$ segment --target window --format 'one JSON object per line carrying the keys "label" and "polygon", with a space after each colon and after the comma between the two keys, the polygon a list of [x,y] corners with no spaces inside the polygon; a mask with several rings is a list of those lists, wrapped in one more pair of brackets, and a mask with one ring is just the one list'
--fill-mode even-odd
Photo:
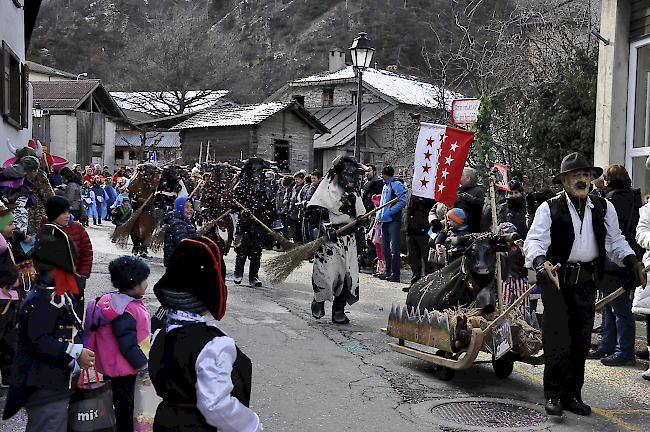
{"label": "window", "polygon": [[350,92],[351,96],[351,105],[357,105],[357,91],[354,91]]}
{"label": "window", "polygon": [[328,88],[327,89],[323,89],[322,94],[322,106],[324,107],[328,107],[333,105],[334,103],[334,89]]}
{"label": "window", "polygon": [[289,145],[288,141],[284,140],[274,140],[274,160],[277,164],[278,168],[280,172],[289,172],[290,168],[289,162],[290,156]]}
{"label": "window", "polygon": [[117,150],[116,148],[115,153],[115,159],[118,160],[123,160],[124,158],[124,150]]}
{"label": "window", "polygon": [[129,160],[136,160],[137,158],[136,151],[132,150],[131,150],[127,153],[129,153]]}
{"label": "window", "polygon": [[18,57],[5,42],[2,43],[1,62],[0,103],[0,111],[5,121],[18,129],[22,129],[28,127],[29,116],[28,115],[28,72],[27,67],[23,65],[22,68]]}

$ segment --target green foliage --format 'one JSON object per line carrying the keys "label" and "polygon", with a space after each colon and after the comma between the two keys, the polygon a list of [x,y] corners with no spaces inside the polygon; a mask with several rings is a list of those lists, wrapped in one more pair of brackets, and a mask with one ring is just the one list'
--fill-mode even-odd
{"label": "green foliage", "polygon": [[538,151],[539,156],[551,166],[559,166],[560,161],[566,154],[576,151],[583,153],[588,159],[593,160],[593,146],[595,135],[596,94],[597,74],[597,55],[577,51],[575,56],[560,64],[554,79],[531,87],[528,96],[529,104],[521,113],[527,128],[526,134],[531,146]]}
{"label": "green foliage", "polygon": [[492,126],[493,107],[489,98],[485,97],[480,97],[481,103],[478,116],[473,128],[476,133],[471,152],[471,160],[481,176],[482,184],[487,185],[490,181],[490,176],[489,174],[495,160],[494,147],[494,141],[491,130]]}

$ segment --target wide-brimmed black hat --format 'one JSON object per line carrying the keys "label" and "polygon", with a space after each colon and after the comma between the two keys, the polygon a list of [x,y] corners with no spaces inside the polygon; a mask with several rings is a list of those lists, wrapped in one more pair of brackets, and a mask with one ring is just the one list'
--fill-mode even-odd
{"label": "wide-brimmed black hat", "polygon": [[33,257],[35,261],[61,268],[67,272],[79,277],[76,271],[74,261],[76,254],[76,248],[74,244],[63,230],[54,224],[43,224],[38,234]]}
{"label": "wide-brimmed black hat", "polygon": [[220,320],[226,312],[227,290],[225,282],[225,272],[220,251],[216,243],[206,237],[193,237],[182,240],[175,249],[171,257],[165,273],[159,281],[154,285],[154,293],[164,308],[171,308],[193,312],[207,309],[214,318]]}
{"label": "wide-brimmed black hat", "polygon": [[593,178],[597,178],[601,176],[603,172],[603,168],[591,166],[583,155],[577,152],[574,152],[564,157],[561,163],[560,172],[553,179],[553,183],[560,184],[562,176],[567,173],[578,170],[589,170],[591,173]]}

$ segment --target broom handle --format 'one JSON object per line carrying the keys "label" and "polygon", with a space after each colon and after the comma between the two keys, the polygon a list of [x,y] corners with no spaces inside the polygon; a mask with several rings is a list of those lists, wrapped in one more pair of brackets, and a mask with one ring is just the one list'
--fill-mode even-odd
{"label": "broom handle", "polygon": [[278,234],[270,228],[259,219],[247,208],[241,204],[238,200],[234,199],[232,200],[241,208],[246,212],[259,224],[267,231],[274,236]]}
{"label": "broom handle", "polygon": [[403,193],[386,203],[368,212],[337,230],[336,233],[339,235],[350,228],[356,225],[360,219],[364,219],[369,217],[376,213],[380,210],[388,206],[390,206],[397,202],[402,196],[406,194],[404,191]]}

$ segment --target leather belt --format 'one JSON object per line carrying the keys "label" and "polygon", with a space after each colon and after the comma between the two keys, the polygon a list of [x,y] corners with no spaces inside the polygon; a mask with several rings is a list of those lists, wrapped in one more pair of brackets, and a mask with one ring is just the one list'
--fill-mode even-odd
{"label": "leather belt", "polygon": [[560,267],[560,283],[567,285],[576,285],[582,283],[593,282],[597,280],[597,269],[596,260],[589,262],[567,263]]}

